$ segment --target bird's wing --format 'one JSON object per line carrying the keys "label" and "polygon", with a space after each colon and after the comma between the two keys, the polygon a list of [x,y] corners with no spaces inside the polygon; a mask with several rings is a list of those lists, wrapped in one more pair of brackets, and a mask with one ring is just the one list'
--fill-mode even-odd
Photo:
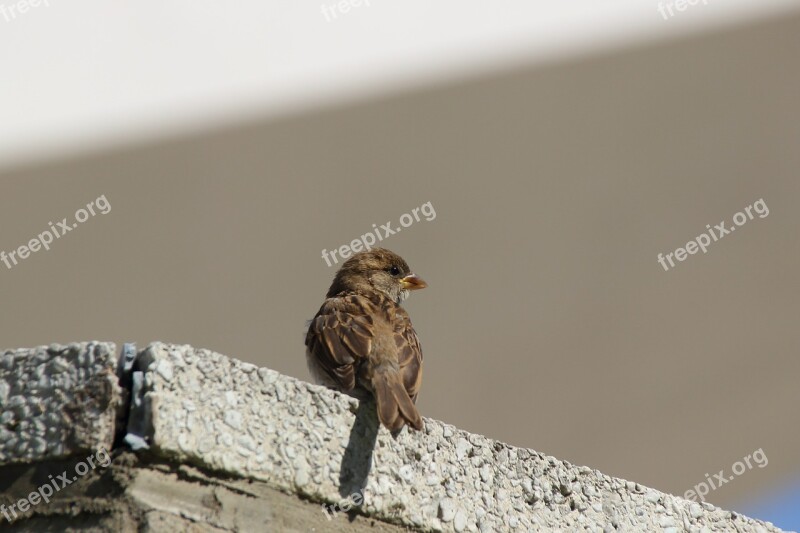
{"label": "bird's wing", "polygon": [[394,332],[395,340],[398,350],[398,361],[403,378],[404,385],[411,399],[415,402],[421,385],[422,377],[422,365],[423,357],[420,343],[407,313],[402,308],[398,308],[394,323]]}
{"label": "bird's wing", "polygon": [[311,322],[306,339],[306,345],[315,359],[343,390],[352,391],[356,384],[356,371],[360,361],[367,358],[371,350],[374,333],[373,304],[367,299],[357,295],[352,295],[327,299]]}

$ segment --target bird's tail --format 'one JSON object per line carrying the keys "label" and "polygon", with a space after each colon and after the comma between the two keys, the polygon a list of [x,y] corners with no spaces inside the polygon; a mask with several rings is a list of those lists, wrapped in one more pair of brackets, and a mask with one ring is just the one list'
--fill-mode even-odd
{"label": "bird's tail", "polygon": [[407,423],[418,431],[423,429],[423,420],[405,388],[400,374],[395,370],[393,371],[376,371],[372,378],[372,384],[377,404],[377,413],[382,424],[393,433],[400,430]]}

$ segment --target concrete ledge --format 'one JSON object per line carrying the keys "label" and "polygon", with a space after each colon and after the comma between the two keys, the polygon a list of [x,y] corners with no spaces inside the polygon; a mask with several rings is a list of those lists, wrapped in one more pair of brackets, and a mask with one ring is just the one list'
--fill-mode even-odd
{"label": "concrete ledge", "polygon": [[[771,525],[705,504],[698,504],[526,449],[517,448],[426,418],[423,433],[404,432],[396,439],[378,425],[373,405],[289,377],[206,350],[155,342],[137,356],[132,368],[144,378],[133,397],[127,427],[146,428],[140,436],[149,447],[135,455],[117,450],[112,472],[122,454],[140,458],[149,463],[129,468],[115,499],[129,506],[114,512],[136,522],[142,531],[168,531],[190,516],[195,531],[251,530],[259,519],[287,531],[319,526],[325,530],[352,530],[343,510],[383,522],[387,532],[391,524],[428,531],[688,531],[694,532],[723,531],[756,532],[779,531]],[[49,458],[10,446],[0,465]],[[109,411],[95,407],[86,417],[105,417],[103,438],[93,444],[106,446],[115,429],[108,429]],[[271,503],[280,497],[291,498],[296,512],[281,515]],[[38,368],[42,361],[30,367],[21,355],[15,364],[23,368]],[[0,385],[14,375],[3,365]],[[44,509],[37,508],[26,518],[39,520]],[[62,449],[62,455],[76,448],[71,440]],[[30,358],[42,357],[41,348],[27,353]],[[0,484],[0,502],[10,489]],[[262,488],[249,492],[242,483]],[[34,485],[12,490],[16,495]],[[240,501],[232,494],[244,494],[248,497]],[[86,498],[82,491],[73,498]],[[102,503],[107,494],[96,497]]]}
{"label": "concrete ledge", "polygon": [[62,346],[57,344],[29,349],[5,350],[0,357],[0,464],[37,461],[60,458],[81,452],[103,448],[110,450],[113,444],[116,418],[123,403],[122,392],[116,376],[117,355],[114,343],[85,342]]}

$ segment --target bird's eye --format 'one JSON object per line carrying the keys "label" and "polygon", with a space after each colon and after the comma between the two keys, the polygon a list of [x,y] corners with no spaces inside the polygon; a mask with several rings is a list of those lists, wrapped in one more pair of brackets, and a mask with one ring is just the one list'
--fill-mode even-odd
{"label": "bird's eye", "polygon": [[396,276],[400,274],[400,270],[399,269],[397,266],[393,266],[389,269],[389,273],[394,276]]}

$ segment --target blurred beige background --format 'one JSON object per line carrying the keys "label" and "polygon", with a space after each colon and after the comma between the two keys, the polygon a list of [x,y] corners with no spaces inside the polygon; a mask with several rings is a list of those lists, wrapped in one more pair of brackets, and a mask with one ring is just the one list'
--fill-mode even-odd
{"label": "blurred beige background", "polygon": [[[9,169],[0,176],[0,249],[9,252],[103,194],[113,206],[10,270],[0,263],[0,343],[4,348],[94,339],[145,343],[152,340],[191,343],[308,380],[303,353],[304,322],[316,312],[334,273],[321,258],[321,250],[335,248],[426,203],[435,207],[436,220],[419,221],[383,243],[403,256],[430,285],[406,304],[425,349],[425,378],[419,402],[423,415],[678,494],[761,447],[769,459],[767,468],[755,468],[707,496],[712,503],[730,506],[787,482],[800,471],[798,283],[798,223],[800,151],[800,16],[787,16],[706,34],[543,66],[521,67],[348,105],[196,133],[167,141]],[[762,197],[771,211],[665,273],[656,256],[671,251]]]}

